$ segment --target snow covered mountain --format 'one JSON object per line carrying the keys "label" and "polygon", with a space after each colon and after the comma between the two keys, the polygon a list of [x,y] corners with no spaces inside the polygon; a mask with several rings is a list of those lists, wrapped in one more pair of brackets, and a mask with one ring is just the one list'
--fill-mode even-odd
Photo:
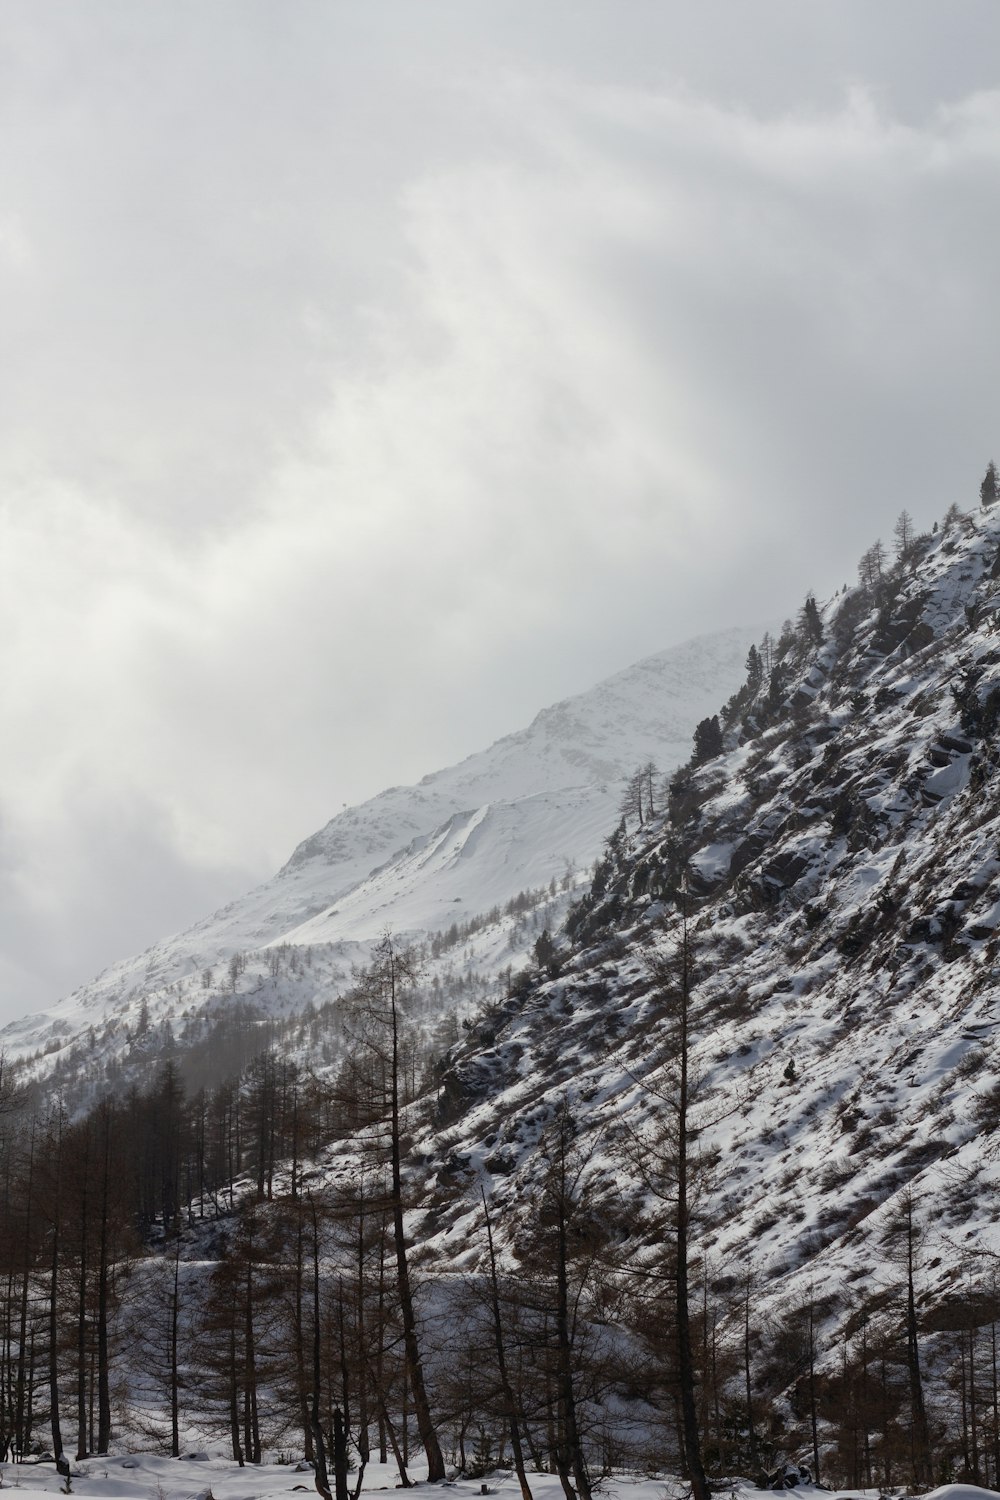
{"label": "snow covered mountain", "polygon": [[760,631],[736,628],[690,641],[650,657],[588,690],[541,712],[530,726],[414,786],[391,788],[362,805],[347,809],[299,846],[276,877],[184,932],[112,967],[52,1008],[8,1025],[0,1034],[0,1047],[12,1061],[37,1055],[34,1073],[84,1066],[93,1078],[95,1061],[117,1061],[135,1050],[137,1028],[151,1054],[167,1023],[172,1043],[192,1031],[191,1019],[243,997],[264,1013],[287,1014],[328,1001],[349,983],[351,966],[365,961],[373,943],[388,926],[404,941],[434,941],[430,974],[451,994],[459,980],[473,997],[530,946],[542,924],[555,925],[618,818],[623,778],[649,760],[666,773],[688,755],[694,725],[741,681],[748,648]]}
{"label": "snow covered mountain", "polygon": [[674,1125],[677,1003],[685,909],[693,970],[691,1076],[699,1081],[691,1141],[697,1141],[696,1294],[738,1341],[746,1287],[754,1287],[755,1326],[779,1331],[810,1308],[823,1357],[843,1382],[881,1330],[896,1362],[908,1254],[930,1371],[943,1377],[968,1327],[994,1320],[1000,1166],[1000,508],[969,517],[953,511],[933,534],[913,541],[903,557],[786,634],[726,707],[724,749],[677,772],[666,812],[612,844],[591,888],[571,912],[555,968],[488,1012],[452,1057],[413,1151],[428,1164],[414,1234],[449,1267],[482,1263],[481,1237],[469,1237],[479,1190],[491,1193],[504,1242],[516,1257],[552,1161],[550,1131],[561,1107],[572,1112],[574,1172],[591,1224],[602,1223],[629,1275],[657,1275],[669,1237],[670,1184],[657,1193],[655,1164]]}
{"label": "snow covered mountain", "polygon": [[[589,786],[606,799],[603,829],[617,821],[621,780],[573,778],[612,764],[609,726],[638,701],[623,771],[653,755],[666,764],[664,721],[652,746],[641,668],[539,718],[529,730],[411,790],[396,789],[306,842],[270,886],[117,975],[136,984],[119,1002],[139,1043],[138,1007],[164,1015],[211,1004],[216,975],[195,972],[205,951],[238,957],[237,941],[261,945],[232,968],[232,989],[280,1007],[335,988],[335,973],[392,903],[427,949],[434,984],[457,953],[497,974],[523,911],[562,929],[510,985],[491,984],[486,1002],[403,1090],[399,1204],[425,1298],[421,1332],[444,1411],[466,1292],[488,1265],[487,1204],[514,1322],[541,1310],[540,1349],[551,1349],[550,1304],[532,1300],[555,1263],[572,1277],[581,1338],[575,1354],[596,1453],[632,1468],[676,1447],[679,1141],[686,1145],[688,1334],[695,1336],[700,1428],[717,1477],[803,1456],[855,1483],[940,1472],[1000,1476],[1000,1415],[984,1467],[986,1411],[1000,1412],[997,1364],[1000,1152],[1000,506],[969,517],[953,508],[928,536],[903,535],[895,565],[873,548],[854,587],[821,609],[808,597],[796,624],[732,653],[748,667],[687,719],[718,709],[654,803],[602,844],[591,876],[557,878]],[[333,1056],[320,1093],[345,1105],[325,1112],[302,1156],[298,1093],[275,1086],[281,1067],[243,1077],[244,1129],[189,1215],[186,1253],[192,1279],[236,1253],[241,1223],[301,1214],[302,1186],[359,1227],[387,1158],[385,1080],[364,1096],[349,1085],[386,1066],[386,1033],[376,1021],[337,1077]],[[548,886],[500,911],[501,892],[551,871]],[[75,1021],[107,1002],[98,986],[73,1000]],[[154,1207],[146,1225],[153,1251],[172,1214]],[[336,874],[368,860],[375,869],[338,889]],[[469,1333],[469,1366],[479,1368],[488,1339]],[[516,771],[534,760],[540,784],[528,791]],[[382,855],[405,815],[405,845]],[[679,1108],[682,1060],[689,1114]],[[553,1410],[543,1389],[532,1412]]]}

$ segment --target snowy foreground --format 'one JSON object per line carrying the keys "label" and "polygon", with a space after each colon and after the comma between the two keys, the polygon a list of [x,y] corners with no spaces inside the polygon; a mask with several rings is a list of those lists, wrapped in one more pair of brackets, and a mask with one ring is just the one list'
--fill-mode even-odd
{"label": "snowy foreground", "polygon": [[[202,1458],[177,1460],[155,1455],[136,1454],[117,1457],[88,1459],[72,1466],[72,1493],[96,1500],[216,1500],[264,1500],[299,1493],[315,1496],[311,1473],[286,1464],[239,1467],[230,1460]],[[608,1500],[680,1500],[687,1490],[680,1482],[620,1475],[600,1482],[597,1491]],[[51,1464],[0,1464],[0,1489],[16,1489],[25,1499],[62,1492],[62,1483]],[[454,1491],[456,1498],[480,1496],[485,1482],[488,1494],[501,1500],[521,1500],[515,1474],[496,1470],[485,1480],[450,1480],[433,1488]],[[987,1500],[998,1492],[963,1484],[951,1484],[932,1491],[924,1500]],[[393,1465],[369,1464],[364,1487],[365,1494],[398,1488],[398,1473]],[[807,1500],[878,1496],[879,1490],[851,1490],[832,1492],[803,1484],[790,1493]],[[557,1475],[532,1474],[530,1480],[535,1500],[563,1500]],[[769,1493],[742,1482],[733,1493],[748,1500]]]}

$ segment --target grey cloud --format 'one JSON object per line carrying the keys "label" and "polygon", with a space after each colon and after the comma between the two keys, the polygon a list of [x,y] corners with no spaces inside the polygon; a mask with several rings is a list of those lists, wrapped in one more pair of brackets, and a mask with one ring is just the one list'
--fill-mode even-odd
{"label": "grey cloud", "polygon": [[607,4],[420,5],[96,4],[13,5],[0,67],[6,152],[0,171],[0,308],[7,356],[0,366],[0,518],[5,566],[0,632],[8,733],[0,755],[11,1008],[43,998],[262,876],[341,805],[436,768],[525,721],[540,707],[677,638],[796,607],[807,587],[834,589],[904,504],[925,524],[955,499],[970,505],[996,438],[997,298],[993,268],[1000,99],[984,75],[999,25],[993,6],[900,4],[701,6]]}
{"label": "grey cloud", "polygon": [[245,888],[265,872],[229,861],[203,863],[192,858],[190,848],[181,846],[158,797],[123,785],[111,786],[74,781],[72,803],[54,810],[53,818],[4,816],[0,830],[0,1014],[5,1020],[50,1002],[90,978],[121,952],[122,935],[126,932],[135,952],[198,918],[218,902],[219,890]]}

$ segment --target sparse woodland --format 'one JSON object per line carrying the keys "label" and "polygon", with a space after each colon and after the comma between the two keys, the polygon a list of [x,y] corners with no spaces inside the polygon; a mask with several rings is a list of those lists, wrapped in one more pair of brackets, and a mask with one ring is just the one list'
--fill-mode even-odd
{"label": "sparse woodland", "polygon": [[[319,1485],[344,1500],[373,1456],[397,1463],[401,1480],[512,1465],[529,1500],[532,1472],[557,1474],[567,1500],[589,1500],[600,1476],[618,1467],[684,1473],[699,1500],[725,1475],[767,1476],[792,1463],[837,1486],[926,1487],[952,1476],[1000,1487],[1000,1240],[996,1239],[1000,1076],[993,1040],[1000,960],[1000,545],[992,464],[974,516],[953,508],[927,536],[902,513],[892,554],[878,542],[863,555],[856,584],[822,607],[810,592],[797,619],[750,650],[744,687],[695,730],[691,760],[665,777],[649,762],[627,782],[618,827],[561,932],[540,926],[532,965],[492,993],[469,1023],[436,1028],[415,955],[389,937],[322,1018],[281,1023],[235,1008],[188,1048],[150,1049],[144,1077],[95,1099],[0,1072],[0,1457],[47,1452],[58,1462],[151,1442],[176,1455],[193,1431],[225,1444],[239,1465],[278,1451],[313,1461]],[[284,1024],[336,1031],[337,1045],[307,1065],[286,1056]],[[439,953],[467,938],[470,922],[433,938]],[[525,895],[522,912],[541,910],[555,891]]]}

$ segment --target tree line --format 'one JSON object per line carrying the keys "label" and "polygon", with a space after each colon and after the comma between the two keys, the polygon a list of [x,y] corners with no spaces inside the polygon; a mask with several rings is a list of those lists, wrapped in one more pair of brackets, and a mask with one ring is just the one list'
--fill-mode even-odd
{"label": "tree line", "polygon": [[[423,1162],[413,1149],[413,1102],[433,1092],[434,1072],[407,1017],[418,993],[412,957],[386,940],[345,1004],[346,1060],[331,1078],[310,1078],[272,1052],[255,1060],[235,1084],[187,1095],[169,1061],[154,1086],[70,1120],[56,1100],[47,1111],[21,1108],[8,1076],[0,1082],[0,1454],[50,1453],[69,1480],[71,1459],[144,1438],[176,1454],[192,1429],[223,1435],[239,1465],[283,1447],[312,1461],[320,1487],[344,1500],[373,1456],[394,1461],[405,1486],[418,1456],[434,1476],[451,1464],[469,1474],[512,1463],[528,1500],[533,1471],[556,1473],[567,1500],[588,1500],[599,1475],[626,1464],[681,1468],[702,1500],[713,1477],[740,1472],[759,1479],[791,1455],[828,1483],[900,1485],[959,1475],[987,1485],[1000,1479],[997,1362],[998,1299],[976,1283],[933,1321],[919,1317],[919,1219],[908,1196],[887,1231],[884,1281],[846,1310],[817,1294],[768,1321],[750,1269],[712,1266],[706,1206],[716,1163],[704,1145],[707,1107],[690,1063],[693,1033],[707,1022],[698,1007],[696,966],[683,905],[673,948],[648,971],[662,1020],[644,1087],[649,1125],[623,1126],[615,1141],[595,1140],[569,1096],[553,1100],[537,1124],[537,1169],[511,1222],[462,1160]],[[470,1273],[438,1277],[414,1258],[412,1227],[421,1214],[427,1229],[457,1195],[467,1207]],[[644,1188],[654,1213],[640,1222],[633,1203],[593,1191],[595,1162],[609,1150]],[[321,1173],[316,1161],[339,1140],[338,1173]],[[936,1365],[933,1400],[925,1393],[929,1350]],[[835,1310],[838,1345],[825,1345]]]}

